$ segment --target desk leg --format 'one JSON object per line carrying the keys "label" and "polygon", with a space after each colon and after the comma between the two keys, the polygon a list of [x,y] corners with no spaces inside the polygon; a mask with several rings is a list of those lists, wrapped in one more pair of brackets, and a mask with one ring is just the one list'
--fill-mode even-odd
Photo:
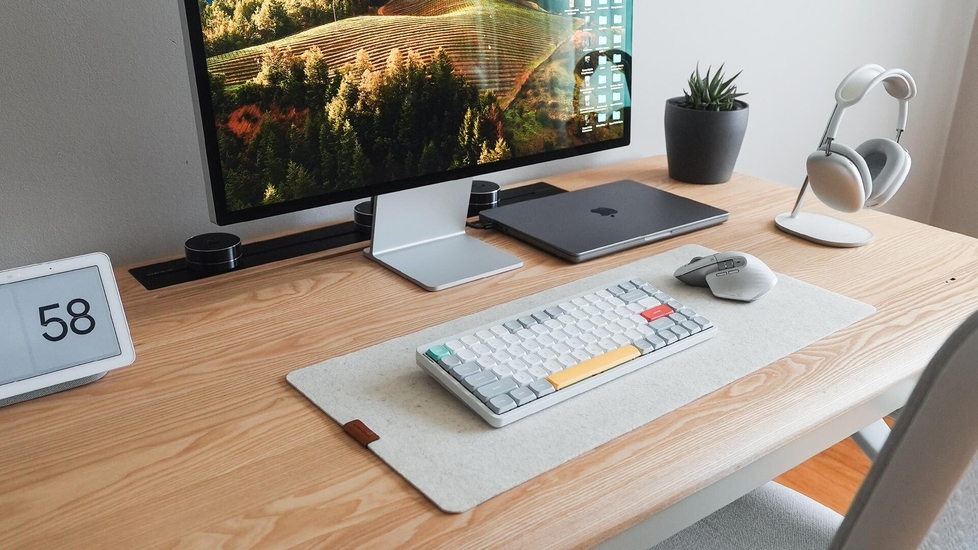
{"label": "desk leg", "polygon": [[641,523],[605,541],[595,548],[603,550],[648,549],[784,473],[904,405],[917,380],[907,380],[874,399],[845,413],[747,466],[648,518]]}

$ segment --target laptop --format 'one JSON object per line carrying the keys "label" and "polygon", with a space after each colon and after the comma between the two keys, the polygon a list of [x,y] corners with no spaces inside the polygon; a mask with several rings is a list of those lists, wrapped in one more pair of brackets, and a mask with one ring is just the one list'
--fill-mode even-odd
{"label": "laptop", "polygon": [[480,212],[481,221],[547,252],[570,262],[578,263],[645,244],[721,224],[729,218],[728,212],[630,180],[624,180],[599,186],[528,201]]}

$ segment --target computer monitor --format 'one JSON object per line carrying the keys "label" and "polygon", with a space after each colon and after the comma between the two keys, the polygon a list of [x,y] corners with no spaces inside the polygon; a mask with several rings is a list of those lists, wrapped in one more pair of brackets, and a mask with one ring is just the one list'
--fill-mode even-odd
{"label": "computer monitor", "polygon": [[[372,257],[378,259],[388,253],[456,235],[464,219],[471,176],[629,145],[630,138],[632,1],[620,0],[180,0],[212,221],[223,226],[372,196],[376,197]],[[451,252],[466,255],[477,251],[463,248]]]}

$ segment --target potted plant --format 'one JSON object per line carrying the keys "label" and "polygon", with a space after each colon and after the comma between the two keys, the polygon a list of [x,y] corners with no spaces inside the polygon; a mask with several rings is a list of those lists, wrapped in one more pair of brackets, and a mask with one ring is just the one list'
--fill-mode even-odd
{"label": "potted plant", "polygon": [[738,98],[747,94],[738,92],[735,81],[741,72],[726,80],[722,66],[711,78],[711,69],[702,77],[698,66],[688,81],[689,90],[684,92],[684,97],[678,97],[667,100],[665,114],[666,144],[670,178],[689,183],[704,184],[724,183],[730,179],[744,139],[748,121],[749,105]]}

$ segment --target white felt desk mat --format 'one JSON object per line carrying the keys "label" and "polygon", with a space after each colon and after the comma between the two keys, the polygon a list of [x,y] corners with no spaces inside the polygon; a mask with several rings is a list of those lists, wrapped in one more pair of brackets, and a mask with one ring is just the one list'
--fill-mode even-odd
{"label": "white felt desk mat", "polygon": [[[673,277],[674,270],[695,256],[713,253],[701,246],[686,246],[487,310],[288,374],[287,380],[340,425],[359,418],[381,438],[368,447],[445,512],[461,513],[564,463],[830,335],[874,313],[875,307],[780,274],[778,285],[763,299],[750,304],[718,300],[707,289],[687,287]],[[493,429],[415,365],[415,349],[421,345],[572,295],[635,277],[643,278],[713,321],[719,330],[716,338],[502,428]]]}

